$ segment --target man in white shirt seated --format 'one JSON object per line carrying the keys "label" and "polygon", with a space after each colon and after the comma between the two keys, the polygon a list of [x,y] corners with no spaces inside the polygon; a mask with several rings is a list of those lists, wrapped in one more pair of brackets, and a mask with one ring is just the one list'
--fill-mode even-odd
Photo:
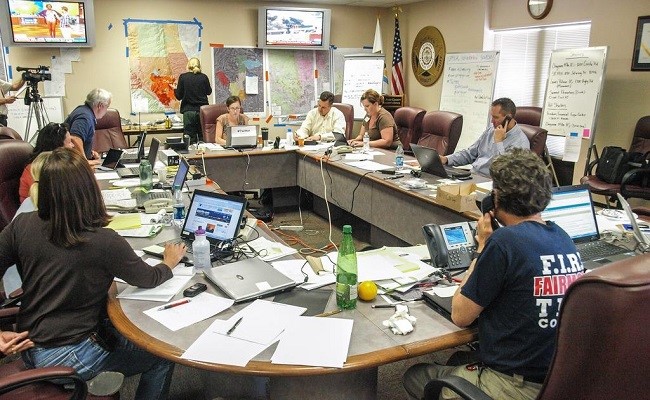
{"label": "man in white shirt seated", "polygon": [[341,111],[332,106],[334,102],[334,94],[328,91],[325,91],[320,94],[317,107],[309,111],[301,126],[294,135],[294,139],[303,138],[306,140],[323,141],[335,141],[332,132],[345,133],[346,125],[345,117]]}

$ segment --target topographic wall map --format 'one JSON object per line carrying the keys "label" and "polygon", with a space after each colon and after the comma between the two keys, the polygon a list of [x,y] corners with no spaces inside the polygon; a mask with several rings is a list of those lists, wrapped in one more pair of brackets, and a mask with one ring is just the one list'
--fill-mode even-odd
{"label": "topographic wall map", "polygon": [[[213,79],[215,103],[224,103],[227,98],[232,95],[238,96],[242,101],[242,106],[247,114],[256,113],[263,114],[265,110],[264,95],[263,62],[263,50],[256,48],[213,48]],[[256,90],[257,94],[246,94],[246,76],[257,78]]]}
{"label": "topographic wall map", "polygon": [[125,29],[128,45],[128,55],[130,70],[130,88],[132,112],[147,112],[151,113],[160,112],[178,111],[180,106],[173,93],[173,86],[181,73],[185,72],[188,59],[199,54],[201,47],[200,34],[203,26],[197,21],[164,21],[142,20],[124,20]]}

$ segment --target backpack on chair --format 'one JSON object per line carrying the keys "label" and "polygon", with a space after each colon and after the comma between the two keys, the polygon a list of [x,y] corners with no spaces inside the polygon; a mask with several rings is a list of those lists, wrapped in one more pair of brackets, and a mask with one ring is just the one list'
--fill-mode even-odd
{"label": "backpack on chair", "polygon": [[598,161],[596,169],[596,176],[603,181],[610,183],[621,183],[622,177],[630,168],[628,164],[630,157],[627,151],[620,147],[614,146],[607,146],[603,148],[602,154]]}

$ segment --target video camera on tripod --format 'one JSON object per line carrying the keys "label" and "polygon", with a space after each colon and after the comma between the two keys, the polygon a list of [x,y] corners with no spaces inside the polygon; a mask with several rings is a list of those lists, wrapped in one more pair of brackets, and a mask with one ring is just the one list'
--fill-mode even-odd
{"label": "video camera on tripod", "polygon": [[29,84],[34,85],[42,81],[50,81],[52,77],[50,72],[48,72],[50,68],[42,65],[35,68],[23,67],[17,67],[16,70],[20,72],[23,71],[22,78]]}

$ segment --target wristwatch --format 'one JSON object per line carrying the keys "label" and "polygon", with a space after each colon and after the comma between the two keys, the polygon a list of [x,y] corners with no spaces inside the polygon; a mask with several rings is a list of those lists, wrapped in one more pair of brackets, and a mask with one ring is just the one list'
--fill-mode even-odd
{"label": "wristwatch", "polygon": [[473,260],[477,259],[480,255],[482,253],[475,251],[471,254],[470,260],[474,261]]}

